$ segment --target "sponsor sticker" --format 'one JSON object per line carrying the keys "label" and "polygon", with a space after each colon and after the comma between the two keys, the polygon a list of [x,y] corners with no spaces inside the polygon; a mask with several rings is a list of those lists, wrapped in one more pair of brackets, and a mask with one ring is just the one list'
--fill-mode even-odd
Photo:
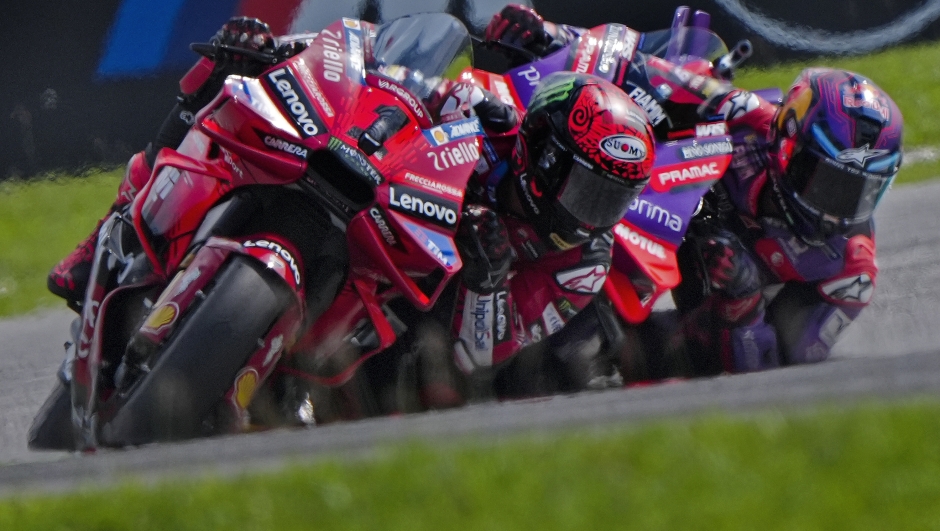
{"label": "sponsor sticker", "polygon": [[653,256],[662,260],[666,260],[666,255],[664,246],[648,237],[641,234],[622,223],[615,226],[614,231],[617,235],[632,246],[637,248]]}
{"label": "sponsor sticker", "polygon": [[235,404],[239,409],[243,410],[247,409],[253,397],[259,381],[259,375],[255,369],[249,367],[240,372],[237,376],[234,384],[235,392],[233,397]]}
{"label": "sponsor sticker", "polygon": [[367,159],[361,152],[335,137],[331,137],[328,144],[328,148],[335,153],[351,168],[371,180],[374,184],[378,185],[384,182],[382,175]]}
{"label": "sponsor sticker", "polygon": [[435,151],[431,151],[427,153],[427,157],[432,160],[435,169],[439,171],[445,171],[464,164],[476,163],[480,156],[480,151],[476,139],[472,140],[464,140],[448,144]]}
{"label": "sponsor sticker", "polygon": [[267,74],[267,79],[275,90],[276,96],[304,138],[309,138],[326,131],[325,126],[313,109],[312,104],[306,95],[297,79],[287,67],[282,67]]}
{"label": "sponsor sticker", "polygon": [[725,140],[717,142],[698,142],[692,145],[680,148],[680,155],[683,160],[693,160],[715,156],[728,155],[733,153],[734,148],[730,141]]}
{"label": "sponsor sticker", "polygon": [[458,213],[459,207],[456,203],[450,202],[409,187],[391,185],[389,189],[389,206],[393,209],[414,216],[420,217],[439,225],[450,228],[456,227],[459,218]]}
{"label": "sponsor sticker", "polygon": [[405,180],[418,185],[425,189],[449,195],[461,199],[464,197],[464,190],[451,185],[427,178],[407,171],[405,175]]}
{"label": "sponsor sticker", "polygon": [[653,126],[658,126],[667,116],[663,109],[653,96],[640,87],[636,87],[629,92],[629,96],[646,112],[648,118]]}
{"label": "sponsor sticker", "polygon": [[555,279],[559,286],[568,291],[585,294],[597,294],[601,289],[607,277],[607,266],[602,264],[598,264],[561,271],[555,274]]}
{"label": "sponsor sticker", "polygon": [[723,136],[728,134],[727,124],[724,122],[716,122],[718,123],[697,124],[695,128],[695,137]]}
{"label": "sponsor sticker", "polygon": [[433,146],[440,146],[455,140],[472,136],[483,135],[482,125],[476,117],[468,119],[440,125],[428,130],[424,131],[424,135]]}
{"label": "sponsor sticker", "polygon": [[323,69],[322,74],[324,80],[334,83],[340,83],[345,75],[345,63],[343,60],[346,50],[346,41],[343,34],[326,28],[319,33],[317,39],[321,45],[322,50],[321,65]]}
{"label": "sponsor sticker", "polygon": [[443,265],[447,267],[454,266],[458,261],[457,252],[450,237],[432,230],[424,228],[414,223],[405,221],[403,224],[408,231],[423,245],[428,249],[433,256]]}
{"label": "sponsor sticker", "polygon": [[720,178],[722,175],[717,162],[697,164],[686,165],[672,170],[658,172],[651,182],[651,187],[656,191],[666,191],[677,186],[692,184],[703,181],[708,181]]}
{"label": "sponsor sticker", "polygon": [[646,144],[639,138],[633,136],[620,134],[608,136],[600,140],[599,144],[600,150],[613,159],[626,162],[642,162],[647,156]]}
{"label": "sponsor sticker", "polygon": [[296,285],[301,285],[301,274],[297,262],[290,252],[278,243],[262,239],[254,240],[245,241],[242,245],[247,248],[258,248],[270,250],[285,263],[292,274]]}
{"label": "sponsor sticker", "polygon": [[542,318],[549,335],[556,333],[562,330],[565,323],[554,304],[550,302],[544,309],[542,313]]}
{"label": "sponsor sticker", "polygon": [[146,320],[142,328],[150,331],[157,332],[173,324],[179,313],[179,308],[177,304],[172,302],[162,304],[162,305],[152,311]]}
{"label": "sponsor sticker", "polygon": [[308,154],[308,149],[304,146],[287,141],[272,135],[263,134],[263,141],[266,146],[272,149],[278,150],[295,156],[302,159],[306,158]]}
{"label": "sponsor sticker", "polygon": [[378,207],[372,207],[369,211],[370,216],[375,223],[386,244],[392,247],[400,247],[399,238],[390,225],[387,219]]}
{"label": "sponsor sticker", "polygon": [[659,205],[646,199],[636,198],[630,206],[629,210],[665,226],[669,229],[675,232],[683,233],[683,219],[679,216]]}
{"label": "sponsor sticker", "polygon": [[870,274],[864,273],[857,276],[839,279],[829,282],[820,285],[820,290],[829,298],[835,300],[840,300],[851,303],[860,304],[866,304],[870,302],[873,294],[874,287]]}

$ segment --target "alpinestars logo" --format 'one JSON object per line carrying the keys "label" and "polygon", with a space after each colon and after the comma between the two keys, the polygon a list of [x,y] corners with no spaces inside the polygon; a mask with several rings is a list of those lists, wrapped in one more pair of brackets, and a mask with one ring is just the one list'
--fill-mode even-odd
{"label": "alpinestars logo", "polygon": [[863,169],[869,159],[886,155],[889,150],[881,149],[870,149],[868,144],[858,148],[847,149],[843,151],[836,157],[838,161],[845,163],[852,163]]}
{"label": "alpinestars logo", "polygon": [[603,285],[607,277],[607,267],[604,265],[593,265],[557,272],[555,275],[556,282],[565,290],[585,294],[595,294],[599,292]]}
{"label": "alpinestars logo", "polygon": [[312,104],[303,91],[297,78],[284,67],[267,74],[268,79],[277,91],[277,95],[282,104],[288,111],[291,118],[300,130],[302,137],[307,138],[314,136],[325,130],[325,126],[320,120],[316,113],[312,111]]}
{"label": "alpinestars logo", "polygon": [[874,288],[874,284],[871,278],[868,274],[862,274],[858,276],[839,279],[821,285],[819,289],[829,298],[857,304],[867,304],[871,300]]}

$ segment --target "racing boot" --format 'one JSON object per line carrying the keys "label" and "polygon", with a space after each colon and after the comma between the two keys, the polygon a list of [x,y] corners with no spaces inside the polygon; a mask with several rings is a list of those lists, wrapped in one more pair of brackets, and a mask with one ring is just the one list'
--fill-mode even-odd
{"label": "racing boot", "polygon": [[106,216],[99,220],[94,229],[73,251],[54,266],[47,278],[47,286],[50,292],[66,300],[69,307],[77,311],[80,309],[89,280],[100,227],[110,214],[130,203],[150,178],[151,169],[146,159],[145,152],[136,153],[130,160],[123,179],[119,187],[117,196]]}

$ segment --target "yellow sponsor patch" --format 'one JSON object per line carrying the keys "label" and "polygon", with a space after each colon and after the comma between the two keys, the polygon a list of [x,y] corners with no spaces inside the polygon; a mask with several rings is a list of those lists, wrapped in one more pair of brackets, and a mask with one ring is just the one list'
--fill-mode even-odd
{"label": "yellow sponsor patch", "polygon": [[239,409],[244,410],[248,407],[257,388],[259,377],[258,373],[252,368],[247,368],[240,373],[236,378],[235,383],[235,391],[234,398],[235,404]]}
{"label": "yellow sponsor patch", "polygon": [[174,303],[168,303],[158,307],[151,312],[144,324],[143,327],[148,329],[157,330],[170,325],[175,321],[178,315],[178,306]]}

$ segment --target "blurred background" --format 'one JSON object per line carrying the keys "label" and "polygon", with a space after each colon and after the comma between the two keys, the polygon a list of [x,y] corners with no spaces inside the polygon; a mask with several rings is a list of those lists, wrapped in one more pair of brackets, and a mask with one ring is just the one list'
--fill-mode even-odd
{"label": "blurred background", "polygon": [[[328,0],[101,0],[94,2],[65,0],[51,3],[8,2],[3,11],[7,36],[1,45],[7,73],[0,80],[0,180],[27,177],[55,170],[80,171],[85,168],[120,165],[149,141],[173,104],[180,76],[198,59],[188,44],[206,41],[232,15],[256,16],[269,23],[276,34],[318,30],[342,16],[382,22],[404,14],[427,11],[449,11],[478,33],[507,0],[363,0],[357,3]],[[549,20],[588,27],[607,22],[620,22],[643,32],[668,27],[676,6],[685,5],[711,13],[713,29],[731,46],[743,37],[751,40],[756,51],[748,65],[770,64],[822,55],[863,53],[940,36],[940,0],[716,0],[676,1],[594,0],[586,3],[567,0],[519,0],[533,6]]]}

